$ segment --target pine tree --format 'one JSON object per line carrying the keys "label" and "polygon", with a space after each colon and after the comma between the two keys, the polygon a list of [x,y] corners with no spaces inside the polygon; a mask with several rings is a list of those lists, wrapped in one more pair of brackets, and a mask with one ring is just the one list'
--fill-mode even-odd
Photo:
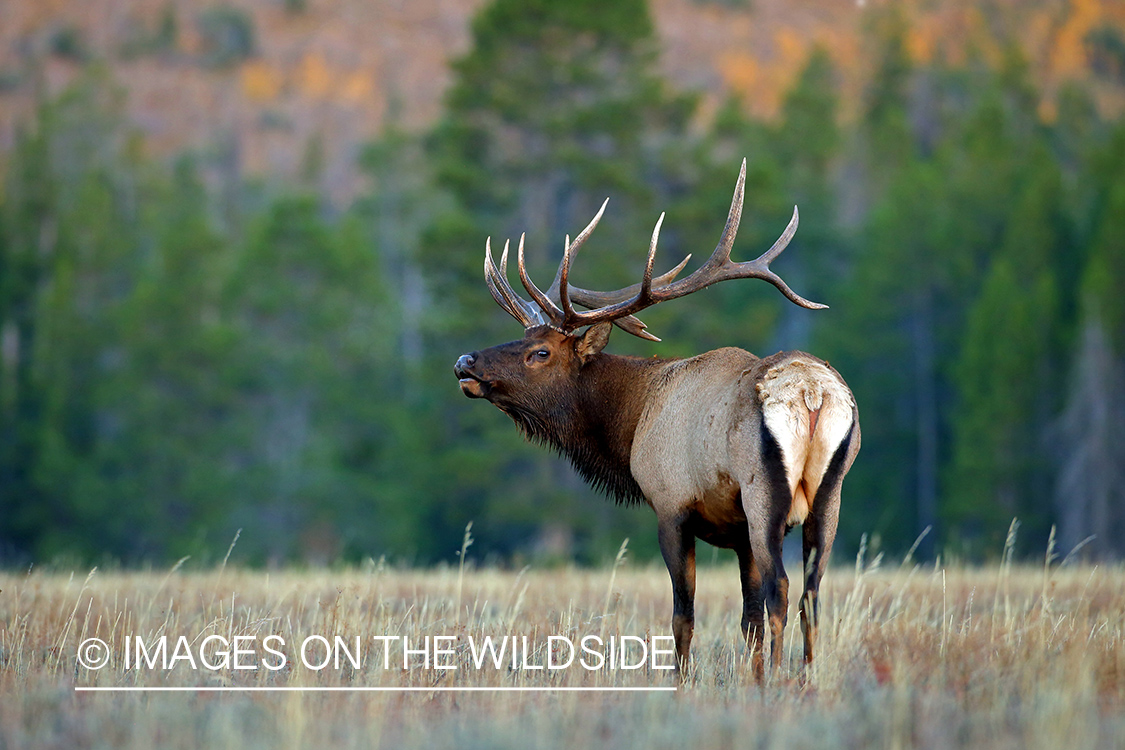
{"label": "pine tree", "polygon": [[902,9],[898,4],[891,4],[868,15],[867,36],[875,47],[877,66],[866,93],[863,114],[863,127],[866,144],[866,164],[873,169],[869,177],[877,191],[885,187],[887,178],[892,178],[894,171],[910,159],[914,150],[908,110],[913,66],[906,48],[907,22]]}
{"label": "pine tree", "polygon": [[[607,194],[612,197],[610,210],[590,247],[636,247],[656,219],[654,196],[667,170],[665,149],[683,134],[693,105],[691,98],[670,95],[652,69],[655,62],[655,35],[645,0],[578,1],[565,3],[495,0],[480,11],[472,24],[473,48],[453,65],[455,77],[447,97],[445,116],[429,140],[439,186],[452,193],[455,211],[436,222],[427,243],[427,262],[440,296],[453,295],[469,309],[482,312],[476,282],[462,298],[466,279],[479,280],[483,237],[516,237],[526,231],[529,263],[542,274],[553,273],[565,234],[575,235],[587,222]],[[595,251],[584,254],[581,274],[592,273],[606,283],[602,268],[619,272],[611,283],[618,284],[624,268],[639,268],[644,257],[604,257]]]}
{"label": "pine tree", "polygon": [[114,339],[114,317],[135,279],[135,261],[140,248],[136,231],[139,201],[137,164],[131,155],[127,133],[119,124],[120,94],[97,73],[82,76],[56,100],[43,103],[17,143],[4,195],[4,236],[0,241],[4,272],[0,285],[0,332],[5,342],[0,374],[0,419],[0,474],[6,480],[0,534],[12,555],[57,554],[63,550],[80,555],[89,549],[88,522],[101,512],[81,478],[101,434],[114,428],[114,422],[98,411],[99,381],[119,366],[121,349]]}
{"label": "pine tree", "polygon": [[[822,326],[816,351],[827,358],[845,375],[860,407],[864,439],[864,462],[858,462],[847,479],[849,496],[862,498],[841,521],[841,533],[856,539],[860,534],[878,532],[890,545],[906,547],[927,527],[936,525],[941,417],[939,372],[944,337],[941,314],[951,290],[957,285],[957,260],[946,240],[951,228],[943,206],[948,198],[942,167],[931,162],[913,161],[905,165],[873,212],[857,246],[855,266],[847,283],[837,290],[833,316]],[[923,541],[922,555],[933,549]]]}
{"label": "pine tree", "polygon": [[232,473],[225,463],[235,439],[230,426],[238,404],[223,381],[224,368],[238,355],[238,345],[221,315],[219,295],[228,271],[223,254],[225,243],[214,227],[209,200],[190,160],[181,159],[169,175],[149,179],[138,229],[145,252],[133,263],[139,274],[112,320],[120,364],[113,372],[98,379],[97,410],[111,419],[115,428],[98,434],[96,449],[81,468],[86,495],[105,508],[119,508],[88,522],[103,526],[108,519],[122,519],[123,528],[100,533],[102,548],[128,558],[205,553],[219,547],[234,533],[225,526],[230,497],[237,495]]}
{"label": "pine tree", "polygon": [[1063,247],[1056,219],[1061,201],[1061,180],[1042,150],[1007,223],[1004,241],[992,262],[980,292],[968,314],[966,329],[952,375],[959,394],[953,433],[951,476],[946,511],[951,522],[967,522],[992,536],[989,541],[998,544],[1012,517],[1018,517],[1035,537],[1045,539],[1049,526],[1049,475],[1043,470],[1050,465],[1044,450],[1047,427],[1057,407],[1059,328],[1059,296],[1053,264]]}
{"label": "pine tree", "polygon": [[1125,155],[1125,128],[1119,128],[1114,140],[1095,168],[1104,195],[1099,202],[1098,221],[1080,287],[1082,306],[1079,344],[1073,352],[1066,399],[1054,445],[1060,469],[1054,492],[1054,506],[1060,525],[1060,541],[1064,548],[1073,547],[1093,535],[1088,551],[1099,557],[1118,557],[1125,553],[1121,540],[1125,537],[1125,474],[1125,448],[1119,436],[1121,424],[1125,421],[1125,304],[1120,293],[1125,280],[1125,255],[1121,251],[1121,238],[1125,228],[1125,179],[1111,166]]}
{"label": "pine tree", "polygon": [[361,233],[348,222],[335,229],[324,220],[316,197],[301,194],[278,196],[255,221],[222,294],[223,314],[230,322],[239,349],[222,374],[228,388],[235,389],[238,406],[228,460],[239,466],[236,490],[241,502],[228,515],[228,523],[255,529],[255,536],[245,540],[248,554],[281,559],[294,556],[323,561],[335,560],[347,547],[365,549],[376,540],[380,507],[377,478],[379,454],[396,438],[388,429],[382,407],[395,396],[388,383],[393,339],[384,323],[389,317],[375,255]]}
{"label": "pine tree", "polygon": [[58,187],[51,169],[48,109],[41,109],[38,129],[20,132],[8,160],[5,183],[0,204],[0,487],[0,557],[28,554],[34,543],[37,527],[22,509],[38,505],[43,500],[34,483],[33,470],[39,450],[38,420],[41,409],[41,394],[34,376],[37,325],[36,314],[43,285],[48,274],[56,222],[52,212]]}

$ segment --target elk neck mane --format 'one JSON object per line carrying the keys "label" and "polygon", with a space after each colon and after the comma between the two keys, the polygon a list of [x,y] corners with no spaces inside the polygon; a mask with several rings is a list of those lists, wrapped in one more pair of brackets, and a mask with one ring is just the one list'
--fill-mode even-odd
{"label": "elk neck mane", "polygon": [[511,404],[502,407],[529,440],[550,446],[568,459],[582,478],[596,490],[612,498],[616,503],[630,505],[643,502],[645,498],[630,469],[630,456],[635,432],[645,407],[650,383],[655,383],[668,359],[630,357],[599,353],[590,359],[579,371],[577,385],[544,404],[545,399],[531,407]]}

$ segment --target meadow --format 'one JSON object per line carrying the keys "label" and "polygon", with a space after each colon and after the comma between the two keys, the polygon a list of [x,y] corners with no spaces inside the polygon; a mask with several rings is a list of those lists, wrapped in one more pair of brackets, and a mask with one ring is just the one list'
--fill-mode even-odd
{"label": "meadow", "polygon": [[[693,664],[683,686],[650,659],[636,669],[588,669],[577,661],[560,670],[526,668],[564,659],[560,639],[632,637],[626,662],[637,663],[637,642],[670,633],[670,589],[662,567],[621,564],[598,569],[395,568],[377,564],[347,569],[257,571],[227,567],[137,572],[6,571],[0,574],[0,747],[341,747],[697,747],[874,748],[942,747],[1067,748],[1125,747],[1125,569],[1083,565],[956,567],[933,565],[834,564],[824,584],[819,659],[807,673],[802,665],[800,630],[793,597],[783,671],[757,686],[739,632],[740,598],[734,561],[699,567]],[[508,661],[476,667],[472,648],[486,635],[527,637],[529,652],[514,669]],[[345,688],[332,691],[84,692],[77,687],[194,687],[218,688]],[[465,687],[678,688],[674,691],[450,691]],[[417,653],[404,671],[399,643],[376,637],[410,638],[410,649],[435,636],[429,669]],[[363,653],[316,669],[336,636]],[[108,646],[100,655],[86,645],[95,636]],[[307,666],[297,651],[311,637]],[[414,692],[353,690],[408,687]],[[100,670],[82,663],[108,658]],[[167,651],[155,650],[164,635]]]}

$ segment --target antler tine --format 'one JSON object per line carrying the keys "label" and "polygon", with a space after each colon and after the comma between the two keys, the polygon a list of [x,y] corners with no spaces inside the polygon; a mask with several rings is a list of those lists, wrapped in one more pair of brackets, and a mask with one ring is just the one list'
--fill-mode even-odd
{"label": "antler tine", "polygon": [[730,255],[741,218],[744,202],[745,182],[747,161],[743,158],[735,189],[724,230],[712,259],[719,257],[722,249],[722,259],[729,261]]}
{"label": "antler tine", "polygon": [[590,235],[599,222],[607,206],[609,198],[606,198],[596,214],[588,224],[576,238],[572,245],[569,234],[565,236],[564,255],[557,270],[555,277],[547,292],[548,296],[559,298],[560,285],[564,282],[564,274],[568,274],[570,265],[573,261],[574,256]]}
{"label": "antler tine", "polygon": [[[799,214],[798,209],[795,205],[792,217],[785,230],[770,248],[758,258],[753,261],[743,263],[731,264],[732,272],[729,278],[736,278],[753,277],[765,280],[772,284],[777,288],[792,302],[808,309],[828,309],[827,305],[810,301],[794,292],[780,276],[770,269],[769,265],[788,245],[795,233],[799,222]],[[741,272],[743,269],[757,271],[753,274]]]}
{"label": "antler tine", "polygon": [[569,293],[568,285],[569,271],[575,255],[595,229],[604,213],[610,198],[606,198],[595,215],[587,225],[571,243],[567,236],[567,244],[564,250],[563,257],[549,292],[548,296],[554,295],[558,298],[564,317],[564,321],[569,322],[575,314]]}
{"label": "antler tine", "polygon": [[527,328],[542,324],[542,315],[517,295],[507,281],[506,272],[508,249],[508,243],[505,244],[501,260],[501,270],[497,271],[491,252],[490,237],[486,241],[486,251],[484,263],[485,280],[491,294],[500,306]]}
{"label": "antler tine", "polygon": [[675,280],[676,276],[680,273],[690,260],[693,255],[689,253],[682,261],[670,270],[652,280],[654,287],[660,287],[668,284]]}
{"label": "antler tine", "polygon": [[652,289],[652,273],[660,230],[666,213],[662,212],[654,228],[650,243],[650,248],[643,277],[642,276],[641,288],[638,293],[638,298],[643,299],[649,299]]}
{"label": "antler tine", "polygon": [[662,340],[646,330],[647,326],[644,322],[632,315],[629,315],[624,317],[613,320],[612,322],[623,330],[633,335],[646,340],[657,342]]}
{"label": "antler tine", "polygon": [[525,235],[521,235],[517,253],[518,268],[521,281],[528,292],[547,318],[544,322],[561,328],[565,327],[565,321],[566,317],[561,309],[543,292],[535,285],[527,271],[525,263],[524,252]]}
{"label": "antler tine", "polygon": [[[569,321],[574,317],[575,313],[569,294],[568,284],[569,272],[572,261],[573,255],[589,235],[585,229],[576,239],[572,245],[567,236],[568,243],[558,270],[556,280],[558,285],[556,291],[565,321]],[[600,210],[591,223],[596,224],[601,215]],[[608,200],[601,205],[603,211]],[[591,229],[590,224],[586,229]]]}
{"label": "antler tine", "polygon": [[[569,272],[577,252],[596,228],[608,204],[608,197],[589,223],[572,243],[568,234],[564,248],[564,255],[547,295],[551,300],[558,299],[566,329],[586,324],[585,315],[574,310],[573,303],[577,302],[584,306],[596,308],[607,304],[599,299],[604,293],[590,291],[569,285]],[[615,324],[631,334],[648,340],[659,341],[660,339],[647,331],[644,322],[630,314],[613,320]],[[655,279],[657,284],[670,282],[686,264],[689,257],[671,271]],[[651,271],[655,250],[655,244],[650,250],[649,264],[646,272],[651,282]],[[633,287],[629,287],[627,295],[622,296],[626,299],[633,296]],[[611,300],[616,303],[622,300]]]}
{"label": "antler tine", "polygon": [[[663,211],[653,231],[646,268],[638,294],[648,298],[650,294],[653,281],[652,273],[659,232],[665,215]],[[661,340],[646,330],[647,326],[641,320],[630,314],[612,321],[627,332],[644,339],[657,342]],[[660,278],[673,278],[684,267],[690,255],[683,262]]]}
{"label": "antler tine", "polygon": [[[595,308],[617,303],[635,296],[640,288],[639,282],[621,289],[605,292],[587,290],[571,285],[569,288],[571,299],[575,302],[589,308]],[[657,289],[670,284],[683,269],[693,256],[689,253],[679,264],[667,272],[653,279],[652,286]]]}
{"label": "antler tine", "polygon": [[[664,292],[672,292],[665,298],[670,299],[695,291],[694,284],[714,271],[731,263],[730,256],[740,223],[744,202],[746,171],[747,163],[745,158],[741,162],[740,172],[737,180],[727,218],[720,240],[712,254],[702,266],[687,277],[674,284],[666,285],[675,288],[674,292],[670,289],[663,289]],[[719,280],[713,279],[703,286]],[[662,295],[660,301],[664,301]]]}
{"label": "antler tine", "polygon": [[[637,293],[633,297],[614,304],[584,312],[575,312],[567,317],[567,324],[577,326],[597,323],[604,321],[614,321],[646,308],[658,301],[654,296],[652,285],[652,269],[659,237],[659,232],[666,214],[662,213],[654,228],[644,274]],[[565,272],[564,282],[560,289],[565,295]]]}
{"label": "antler tine", "polygon": [[798,226],[799,220],[799,213],[798,208],[795,204],[792,217],[786,228],[770,248],[753,262],[767,265],[771,262],[786,248],[794,236]]}
{"label": "antler tine", "polygon": [[712,255],[701,267],[684,279],[653,290],[653,303],[665,301],[681,297],[720,281],[738,278],[759,278],[772,284],[792,302],[808,309],[826,309],[826,305],[810,301],[795,293],[769,266],[790,242],[797,228],[799,216],[796,206],[789,224],[770,249],[754,260],[738,263],[731,261],[730,254],[741,216],[744,194],[746,162],[744,158],[726,223],[720,241]]}
{"label": "antler tine", "polygon": [[484,272],[486,283],[491,293],[495,300],[504,310],[517,317],[507,299],[498,286],[495,279],[496,275],[496,269],[491,256],[490,237],[486,239],[486,252],[484,260]]}
{"label": "antler tine", "polygon": [[[564,255],[553,281],[546,294],[553,301],[557,300],[567,322],[574,320],[574,303],[593,309],[616,304],[634,297],[640,291],[640,284],[609,292],[594,291],[571,285],[569,281],[569,272],[576,254],[597,225],[603,215],[608,203],[608,197],[587,226],[572,243],[568,234],[564,245]],[[646,325],[631,314],[612,321],[629,333],[648,340],[659,341],[657,337],[645,330]],[[691,259],[690,253],[676,266],[669,271],[651,280],[652,287],[660,287],[671,283]],[[650,247],[650,273],[653,252]]]}
{"label": "antler tine", "polygon": [[563,247],[564,255],[557,269],[553,280],[547,291],[547,295],[554,299],[558,298],[559,287],[563,273],[563,266],[566,261],[566,256],[571,244],[570,235],[566,233]]}

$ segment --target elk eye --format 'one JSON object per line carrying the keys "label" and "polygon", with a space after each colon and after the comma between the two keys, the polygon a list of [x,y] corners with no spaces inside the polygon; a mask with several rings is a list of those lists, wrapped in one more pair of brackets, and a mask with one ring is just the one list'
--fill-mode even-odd
{"label": "elk eye", "polygon": [[539,349],[534,352],[532,356],[535,360],[540,362],[545,361],[549,358],[550,354],[548,350],[544,349]]}

